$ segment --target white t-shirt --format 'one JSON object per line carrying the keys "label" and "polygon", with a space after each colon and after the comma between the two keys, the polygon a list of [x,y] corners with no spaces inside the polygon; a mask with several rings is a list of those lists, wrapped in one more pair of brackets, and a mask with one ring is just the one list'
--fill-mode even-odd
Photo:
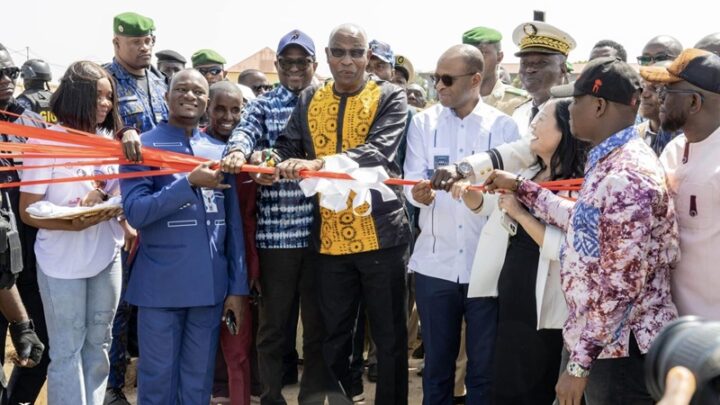
{"label": "white t-shirt", "polygon": [[[34,247],[39,268],[48,276],[63,279],[76,279],[93,277],[107,267],[114,257],[118,248],[123,245],[123,232],[117,220],[111,219],[80,231],[71,231],[39,229]],[[43,195],[43,200],[59,206],[77,206],[86,194],[97,187],[101,187],[110,195],[119,195],[119,181],[115,179],[104,181],[83,181],[22,186],[20,192]],[[117,173],[118,165],[106,165],[102,166],[57,166],[49,168],[23,170],[22,181],[76,177],[97,174],[106,174]],[[23,165],[44,165],[97,159],[63,158],[61,159],[24,159]],[[31,138],[27,144],[40,144],[74,146],[68,144],[39,140]],[[52,127],[53,130],[64,132],[60,127]]]}

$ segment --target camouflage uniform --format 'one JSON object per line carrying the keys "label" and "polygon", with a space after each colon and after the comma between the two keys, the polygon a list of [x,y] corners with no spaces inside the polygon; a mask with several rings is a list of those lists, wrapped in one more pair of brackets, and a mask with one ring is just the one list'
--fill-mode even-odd
{"label": "camouflage uniform", "polygon": [[508,115],[512,115],[516,108],[530,99],[529,94],[524,90],[505,84],[498,79],[489,96],[483,96],[483,101],[487,104],[499,110]]}

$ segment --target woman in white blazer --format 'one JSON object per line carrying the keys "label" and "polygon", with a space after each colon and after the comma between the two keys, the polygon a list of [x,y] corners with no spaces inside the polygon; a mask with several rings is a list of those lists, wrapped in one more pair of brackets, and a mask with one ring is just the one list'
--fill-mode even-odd
{"label": "woman in white blazer", "polygon": [[[463,199],[468,207],[479,215],[488,215],[489,219],[480,236],[471,276],[469,296],[497,296],[499,304],[498,333],[495,352],[493,386],[494,404],[551,404],[555,397],[554,388],[560,366],[562,343],[561,329],[567,316],[567,309],[560,282],[559,259],[563,234],[560,229],[540,222],[511,195],[491,195],[468,189],[468,182],[461,182],[453,188],[454,197]],[[520,176],[538,182],[583,177],[587,144],[577,140],[570,133],[568,108],[571,100],[552,100],[537,114],[530,127],[530,146],[537,159],[534,165],[518,172]]]}

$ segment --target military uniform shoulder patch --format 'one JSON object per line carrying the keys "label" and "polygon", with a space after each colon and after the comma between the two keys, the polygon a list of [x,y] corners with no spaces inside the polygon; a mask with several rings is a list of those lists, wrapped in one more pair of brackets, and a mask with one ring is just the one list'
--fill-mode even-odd
{"label": "military uniform shoulder patch", "polygon": [[516,88],[517,87],[509,86],[505,86],[505,92],[514,95],[525,97],[529,97],[529,93],[525,90]]}

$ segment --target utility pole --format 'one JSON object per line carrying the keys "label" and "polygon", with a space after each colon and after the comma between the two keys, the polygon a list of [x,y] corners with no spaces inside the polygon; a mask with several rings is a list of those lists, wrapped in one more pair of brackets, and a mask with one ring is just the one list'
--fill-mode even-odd
{"label": "utility pole", "polygon": [[26,61],[30,59],[29,56],[29,46],[26,46]]}

